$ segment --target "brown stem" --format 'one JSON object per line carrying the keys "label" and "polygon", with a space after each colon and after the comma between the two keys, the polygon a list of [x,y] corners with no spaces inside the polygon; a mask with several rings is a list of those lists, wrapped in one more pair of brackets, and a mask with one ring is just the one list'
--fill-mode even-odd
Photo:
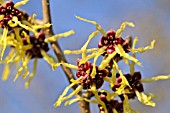
{"label": "brown stem", "polygon": [[[44,24],[48,23],[51,23],[50,5],[49,0],[42,0],[42,4],[43,18],[43,22]],[[65,58],[63,53],[58,43],[59,42],[55,42],[51,43],[51,45],[60,63],[61,62],[67,63],[67,62],[66,58]],[[85,101],[80,101],[78,102],[80,109],[81,113],[90,113],[89,103]],[[62,68],[69,82],[71,83],[70,80],[75,78],[74,77],[74,76],[71,70],[71,69],[68,68],[62,65]],[[52,27],[51,25],[51,27],[44,29],[45,35],[46,33],[47,38],[53,36],[54,34]],[[79,97],[83,95],[81,91],[76,97]],[[74,86],[73,89],[74,90],[78,87],[76,86]]]}

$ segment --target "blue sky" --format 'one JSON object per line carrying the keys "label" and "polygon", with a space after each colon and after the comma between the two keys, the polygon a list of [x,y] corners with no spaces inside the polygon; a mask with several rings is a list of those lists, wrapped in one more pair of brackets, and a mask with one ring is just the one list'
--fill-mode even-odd
{"label": "blue sky", "polygon": [[[135,28],[127,27],[123,35],[124,37],[129,34],[134,37],[138,35],[139,39],[138,47],[149,45],[152,39],[156,39],[156,46],[154,50],[138,55],[139,60],[141,61],[144,67],[136,67],[136,70],[140,71],[144,77],[150,77],[158,75],[166,74],[170,73],[169,49],[170,21],[170,17],[169,10],[170,2],[167,0],[162,0],[161,3],[157,1],[153,0],[84,0],[50,0],[51,5],[52,23],[55,34],[64,32],[72,29],[75,30],[76,34],[72,36],[65,38],[59,40],[60,45],[63,50],[68,49],[73,50],[80,49],[87,39],[88,35],[96,29],[93,25],[78,20],[73,16],[77,15],[81,16],[85,18],[97,21],[106,31],[112,29],[118,29],[120,25],[123,21],[130,21],[136,24]],[[62,104],[59,108],[53,108],[53,104],[57,99],[64,89],[68,84],[67,80],[64,74],[60,68],[54,71],[52,71],[50,67],[44,60],[40,60],[38,64],[37,73],[31,84],[29,89],[24,89],[24,83],[25,81],[20,78],[14,84],[12,80],[14,76],[15,72],[12,73],[8,81],[0,81],[0,113],[74,113],[72,112],[79,113],[79,109],[76,103],[70,106],[66,107]],[[168,87],[170,86],[170,82],[168,81],[161,81],[144,85],[146,93],[152,93],[156,94],[159,98],[154,99],[157,103],[157,107],[155,108],[145,106],[140,103],[136,100],[131,102],[133,108],[137,110],[141,113],[168,113],[170,101],[170,90]],[[28,14],[32,14],[36,13],[38,18],[42,19],[41,0],[30,0],[29,3],[20,8],[28,12]],[[81,56],[75,55],[67,55],[66,57],[69,62],[76,65],[76,59]],[[100,38],[100,35],[93,39],[89,46],[89,48],[97,46],[96,42],[98,42]],[[98,113],[97,105],[91,105],[91,109],[92,113]],[[129,69],[125,68],[123,72],[127,73]],[[54,55],[51,49],[48,53]],[[3,69],[3,66],[0,67],[1,73]],[[30,62],[30,70],[32,65]],[[15,2],[18,0],[12,0]],[[120,65],[124,65],[121,62]]]}

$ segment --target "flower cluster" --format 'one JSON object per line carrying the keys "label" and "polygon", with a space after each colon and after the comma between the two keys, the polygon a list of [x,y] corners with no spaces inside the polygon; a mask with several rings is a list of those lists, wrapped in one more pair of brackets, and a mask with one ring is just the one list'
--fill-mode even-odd
{"label": "flower cluster", "polygon": [[[3,80],[7,80],[10,73],[11,68],[16,64],[17,72],[14,78],[15,82],[22,74],[22,78],[26,79],[29,75],[29,77],[25,84],[25,87],[28,88],[34,76],[35,76],[38,59],[43,59],[51,65],[54,69],[60,65],[64,65],[66,67],[71,68],[76,70],[76,80],[70,80],[71,84],[67,86],[54,105],[55,107],[60,106],[63,101],[66,101],[65,105],[69,105],[76,101],[83,100],[91,103],[98,104],[99,109],[100,113],[120,113],[127,112],[125,113],[137,112],[131,108],[129,100],[137,98],[140,102],[146,105],[151,106],[156,106],[156,103],[151,100],[154,95],[148,95],[144,93],[144,89],[143,84],[145,82],[153,82],[153,81],[169,79],[170,76],[158,76],[148,79],[142,78],[141,72],[136,72],[134,66],[137,65],[142,66],[141,62],[136,58],[136,53],[141,53],[149,50],[154,48],[155,39],[153,40],[149,46],[141,48],[135,48],[138,38],[134,38],[132,45],[131,43],[131,39],[126,39],[121,36],[126,26],[134,27],[134,24],[130,22],[123,22],[119,29],[117,31],[111,30],[107,32],[97,23],[95,21],[89,20],[76,16],[77,19],[93,24],[97,29],[89,36],[87,41],[80,50],[76,50],[72,51],[68,50],[64,51],[65,54],[81,54],[83,58],[78,58],[76,66],[71,64],[61,62],[57,63],[57,61],[52,56],[48,54],[49,49],[48,43],[52,43],[56,41],[60,38],[69,36],[75,33],[73,30],[46,38],[44,31],[52,25],[50,23],[46,24],[38,24],[34,21],[35,13],[31,18],[32,21],[26,17],[22,11],[17,8],[21,6],[28,2],[28,0],[24,0],[15,4],[11,0],[0,4],[0,26],[3,30],[3,34],[0,38],[0,63],[3,63],[5,65],[4,70],[2,77]],[[79,97],[75,99],[67,100],[77,94],[82,90],[92,92],[92,96],[94,96],[94,100],[88,99],[83,97]],[[87,49],[88,45],[93,37],[97,36],[100,32],[102,35],[99,42],[96,44],[97,48]],[[129,66],[130,69],[128,74],[124,74],[118,64],[119,61],[124,61],[125,64]],[[103,90],[102,87],[105,82],[108,82],[110,85],[110,90]],[[28,64],[30,60],[34,60],[33,63],[33,69],[31,73],[28,68]],[[77,87],[73,92],[66,96],[69,89],[75,85],[77,85]],[[5,51],[8,46],[10,50],[5,58],[3,58]],[[104,57],[97,66],[97,61],[99,56]],[[93,59],[93,64],[88,60]],[[121,98],[118,100],[115,98],[117,97]]]}
{"label": "flower cluster", "polygon": [[[134,48],[139,38],[135,37],[132,45],[130,39],[122,39],[121,35],[127,25],[133,27],[134,27],[134,24],[130,22],[124,22],[117,31],[111,30],[107,32],[98,24],[94,21],[89,20],[76,16],[78,19],[95,25],[97,31],[93,32],[89,37],[87,41],[81,49],[72,51],[68,50],[63,51],[66,54],[82,54],[82,58],[77,60],[77,66],[71,64],[63,63],[58,63],[52,66],[55,68],[61,65],[77,70],[76,74],[77,80],[71,80],[72,83],[65,89],[58,99],[54,105],[55,107],[60,106],[63,101],[66,101],[65,105],[69,105],[76,101],[83,100],[91,103],[98,104],[99,109],[101,113],[120,113],[127,112],[125,113],[137,112],[131,108],[129,100],[137,97],[139,101],[146,105],[153,106],[157,105],[150,99],[154,96],[152,95],[148,95],[144,93],[143,82],[152,82],[157,80],[168,79],[170,78],[169,76],[159,76],[148,79],[142,79],[141,72],[136,72],[134,67],[137,63],[137,65],[141,66],[140,61],[136,57],[136,53],[141,53],[149,50],[154,48],[155,39],[153,40],[149,46],[142,48]],[[68,99],[77,94],[77,93],[82,90],[87,90],[92,92],[95,99],[96,100],[92,100],[82,97],[77,98],[69,100]],[[92,38],[96,36],[100,32],[102,35],[98,44],[98,48],[87,49],[88,44]],[[118,64],[119,61],[124,61],[125,64],[129,66],[130,70],[129,74],[123,74]],[[107,90],[102,90],[102,85],[106,82],[110,82],[110,89],[113,91]],[[65,96],[70,88],[78,83],[80,85],[71,93],[69,95]],[[96,65],[99,56],[103,56],[103,58],[99,65]],[[120,100],[116,100],[115,97],[120,97]],[[93,63],[90,62],[89,59],[93,59]],[[90,52],[91,54],[86,55]]]}
{"label": "flower cluster", "polygon": [[119,37],[117,38],[115,37],[116,33],[114,30],[111,30],[107,32],[106,35],[107,36],[102,36],[99,43],[98,44],[98,48],[100,48],[106,46],[106,48],[107,46],[106,51],[103,55],[107,55],[113,53],[115,50],[116,45],[120,44],[120,46],[121,44],[123,48],[126,53],[129,52],[130,47],[129,42],[124,40],[123,38]]}
{"label": "flower cluster", "polygon": [[33,58],[43,58],[42,53],[41,55],[41,50],[46,51],[44,52],[48,52],[49,48],[48,45],[49,44],[45,42],[45,34],[42,32],[41,31],[38,35],[38,37],[32,36],[30,36],[30,40],[31,41],[27,42],[27,38],[25,36],[23,39],[23,45],[28,45],[29,43],[33,45],[33,47],[27,50],[26,51],[26,55],[30,55],[32,59]]}
{"label": "flower cluster", "polygon": [[93,67],[92,63],[91,63],[88,61],[84,64],[79,65],[80,60],[76,61],[78,62],[77,65],[78,65],[78,69],[76,73],[76,75],[79,79],[81,76],[80,85],[83,86],[83,89],[90,89],[90,87],[92,84],[96,84],[96,88],[98,89],[103,85],[104,81],[104,77],[108,76],[109,75],[108,70],[104,69],[105,70],[99,70],[97,66],[95,67],[96,73],[94,78],[93,79],[90,75],[92,72]]}
{"label": "flower cluster", "polygon": [[4,46],[3,47],[1,50],[1,61],[4,54],[5,50],[7,46],[7,36],[8,32],[12,30],[16,27],[18,26],[19,28],[18,24],[14,24],[13,21],[14,17],[15,19],[16,20],[21,23],[22,20],[24,19],[22,11],[18,10],[17,8],[22,5],[28,2],[28,0],[23,0],[25,1],[19,2],[15,4],[11,1],[4,2],[3,0],[3,4],[0,4],[0,27],[4,28],[3,29],[3,34],[0,40],[0,44]]}
{"label": "flower cluster", "polygon": [[[17,70],[18,70],[14,78],[15,82],[22,74],[22,78],[26,79],[29,76],[28,80],[26,81],[25,86],[27,89],[29,86],[31,81],[35,75],[38,59],[42,58],[47,61],[50,65],[57,63],[56,59],[47,53],[48,52],[50,48],[49,49],[48,43],[54,42],[60,38],[62,37],[66,37],[75,33],[74,32],[73,30],[50,37],[46,38],[44,31],[44,29],[45,29],[51,26],[51,24],[50,23],[46,24],[37,24],[34,18],[35,14],[29,18],[25,16],[25,13],[17,8],[27,3],[29,1],[27,0],[26,0],[19,2],[15,4],[10,0],[11,1],[3,2],[4,3],[0,5],[0,26],[3,30],[3,34],[0,38],[0,43],[1,59],[0,63],[1,63],[5,64],[4,71],[2,77],[3,80],[7,80],[11,70],[10,68],[14,68],[12,67],[16,66],[12,64],[16,64]],[[29,70],[28,65],[29,61],[33,59],[33,70],[31,74]],[[8,53],[7,57],[3,58],[6,47],[9,47],[10,49]]]}
{"label": "flower cluster", "polygon": [[[118,112],[119,113],[123,113],[123,103],[118,101],[119,100],[115,100],[111,99],[113,100],[108,100],[107,97],[107,93],[105,92],[99,92],[99,94],[101,101],[103,101],[105,103],[108,113],[113,113],[114,111],[114,110]],[[100,110],[100,112],[104,111],[103,107],[101,107],[103,106],[99,104],[98,106]]]}
{"label": "flower cluster", "polygon": [[0,17],[1,15],[0,25],[1,27],[11,29],[10,27],[11,27],[8,23],[14,16],[18,18],[19,21],[23,20],[22,19],[22,12],[16,8],[17,7],[13,5],[15,4],[11,1],[7,1],[4,5],[5,6],[1,5],[0,6]]}
{"label": "flower cluster", "polygon": [[[130,91],[130,93],[124,93],[120,95],[119,95],[122,101],[123,99],[124,101],[124,95],[127,95],[128,97],[128,99],[134,99],[136,97],[135,90],[137,90],[139,92],[143,92],[144,90],[143,86],[140,80],[141,80],[141,73],[140,72],[136,72],[132,75],[128,74],[124,74],[125,77],[129,83],[130,87],[129,86],[125,87],[125,89]],[[119,74],[117,74],[117,78],[116,82],[112,88],[113,91],[116,91],[116,88],[119,88],[121,85],[122,79]]]}

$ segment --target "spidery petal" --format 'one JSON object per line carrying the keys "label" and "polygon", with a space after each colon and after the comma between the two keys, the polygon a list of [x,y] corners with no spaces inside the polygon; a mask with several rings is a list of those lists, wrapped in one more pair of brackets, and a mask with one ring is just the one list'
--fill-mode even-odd
{"label": "spidery petal", "polygon": [[119,29],[116,31],[116,33],[115,37],[117,38],[121,37],[121,35],[127,25],[131,27],[132,27],[136,26],[131,22],[123,22]]}
{"label": "spidery petal", "polygon": [[100,33],[104,36],[108,36],[107,35],[104,29],[102,29],[102,28],[99,24],[94,21],[90,20],[88,20],[79,16],[75,16],[77,19],[90,23],[95,25],[97,30],[100,32],[102,32]]}
{"label": "spidery petal", "polygon": [[67,37],[74,34],[75,33],[74,30],[70,30],[70,31],[63,33],[55,35],[51,37],[45,39],[45,42],[54,42],[58,40],[58,39],[63,37]]}
{"label": "spidery petal", "polygon": [[26,4],[29,0],[22,0],[24,1],[18,2],[13,6],[16,8],[20,7],[21,6]]}
{"label": "spidery petal", "polygon": [[135,92],[137,96],[139,101],[144,104],[150,106],[155,107],[156,105],[156,103],[152,101],[151,100],[152,96],[148,95],[145,94],[141,92],[141,93],[136,90],[135,91]]}

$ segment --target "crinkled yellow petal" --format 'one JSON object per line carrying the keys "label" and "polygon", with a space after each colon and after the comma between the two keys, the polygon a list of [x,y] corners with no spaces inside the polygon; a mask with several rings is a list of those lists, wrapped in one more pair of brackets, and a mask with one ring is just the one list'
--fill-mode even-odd
{"label": "crinkled yellow petal", "polygon": [[[15,36],[12,32],[11,34],[13,35],[7,36],[7,46],[11,46],[15,47],[18,46],[18,43],[16,39],[14,39],[14,35]],[[2,42],[1,44],[0,42],[1,46],[3,46]]]}
{"label": "crinkled yellow petal", "polygon": [[71,93],[69,95],[62,98],[61,101],[62,102],[74,96],[80,92],[83,88],[81,85],[79,86]]}
{"label": "crinkled yellow petal", "polygon": [[152,41],[150,46],[147,46],[143,48],[132,49],[131,51],[134,52],[140,52],[141,53],[149,50],[154,48],[155,40]]}
{"label": "crinkled yellow petal", "polygon": [[26,36],[26,40],[28,44],[32,43],[30,42],[30,38],[28,34],[24,31],[22,31],[22,32],[24,36],[25,38]]}
{"label": "crinkled yellow petal", "polygon": [[33,28],[37,30],[40,29],[48,28],[53,24],[48,23],[47,24],[39,25],[34,25]]}
{"label": "crinkled yellow petal", "polygon": [[34,13],[34,14],[31,15],[31,19],[36,19],[34,18],[38,15]]}
{"label": "crinkled yellow petal", "polygon": [[77,66],[70,64],[66,63],[62,63],[62,65],[64,65],[66,67],[76,70],[78,70],[78,66]]}
{"label": "crinkled yellow petal", "polygon": [[2,80],[5,81],[8,79],[10,72],[9,65],[7,64],[5,64],[4,70],[2,76]]}
{"label": "crinkled yellow petal", "polygon": [[86,50],[88,45],[92,38],[96,36],[98,33],[98,31],[96,31],[92,33],[88,38],[88,39],[84,45],[81,49],[82,53],[82,59],[85,59],[86,55]]}
{"label": "crinkled yellow petal", "polygon": [[[135,62],[132,61],[130,65],[130,74],[133,75],[134,73],[135,68],[134,70]],[[138,37],[135,37],[133,42],[132,49],[135,49],[136,44],[138,40]],[[136,57],[136,53],[134,52],[132,52],[132,55],[135,59]]]}
{"label": "crinkled yellow petal", "polygon": [[79,84],[81,79],[83,78],[81,77],[77,79],[76,80],[72,79],[70,81],[75,84]]}
{"label": "crinkled yellow petal", "polygon": [[98,53],[94,58],[93,66],[92,71],[90,75],[92,78],[95,78],[96,72],[96,64],[98,57],[105,51],[102,51]]}
{"label": "crinkled yellow petal", "polygon": [[30,72],[29,71],[28,66],[25,66],[25,72],[22,76],[23,79],[24,77],[24,79],[28,76]]}
{"label": "crinkled yellow petal", "polygon": [[24,69],[25,69],[26,72],[25,73],[23,76],[23,78],[26,78],[27,75],[28,77],[29,71],[27,66],[29,61],[30,61],[31,57],[32,56],[28,56],[23,60],[23,64],[19,69],[13,81],[15,82],[21,74]]}
{"label": "crinkled yellow petal", "polygon": [[105,78],[104,76],[104,80],[110,83],[112,83],[112,79],[111,78],[106,76]]}
{"label": "crinkled yellow petal", "polygon": [[[82,54],[82,50],[64,50],[64,54]],[[99,50],[98,48],[92,48],[90,49],[86,49],[85,53],[86,51],[86,53],[91,52],[95,52]]]}
{"label": "crinkled yellow petal", "polygon": [[112,112],[114,113],[118,113],[116,109],[112,109]]}
{"label": "crinkled yellow petal", "polygon": [[[138,41],[138,37],[135,37],[133,42],[132,49],[135,49],[135,47]],[[134,53],[133,50],[132,53]]]}
{"label": "crinkled yellow petal", "polygon": [[0,4],[3,5],[5,4],[5,1],[4,0],[0,0]]}
{"label": "crinkled yellow petal", "polygon": [[104,36],[108,36],[107,35],[104,29],[102,29],[102,28],[99,24],[94,21],[90,20],[88,20],[79,16],[75,16],[77,19],[90,23],[95,25],[97,30],[100,32],[102,32],[100,33]]}
{"label": "crinkled yellow petal", "polygon": [[16,62],[20,61],[22,56],[17,55],[15,58],[15,60],[14,58],[12,62],[14,63],[18,63]]}
{"label": "crinkled yellow petal", "polygon": [[75,33],[74,30],[70,30],[70,31],[63,33],[55,35],[51,37],[45,39],[45,42],[54,42],[58,40],[58,39],[63,37],[67,37],[74,34]]}
{"label": "crinkled yellow petal", "polygon": [[84,21],[95,25],[98,24],[94,21],[90,20],[88,20],[79,16],[75,16],[76,18],[82,21]]}
{"label": "crinkled yellow petal", "polygon": [[114,56],[118,53],[116,51],[111,54],[109,54],[107,58],[103,60],[99,66],[99,70],[101,70],[105,69],[105,68],[110,62],[112,58],[113,60]]}
{"label": "crinkled yellow petal", "polygon": [[[36,30],[40,29],[49,28],[52,24],[49,23],[41,25],[33,25],[27,21],[25,20],[23,20],[22,23],[29,26],[30,27]],[[36,17],[36,15],[35,13],[32,17],[33,20],[35,15]]]}
{"label": "crinkled yellow petal", "polygon": [[123,60],[126,65],[130,65],[128,59],[127,58],[123,58]]}
{"label": "crinkled yellow petal", "polygon": [[76,84],[72,83],[70,85],[66,87],[62,94],[60,95],[58,99],[54,104],[53,106],[55,107],[60,106],[62,102],[62,98],[66,95],[69,89],[75,85]]}
{"label": "crinkled yellow petal", "polygon": [[[7,40],[11,40],[15,39],[15,33],[12,33],[11,31],[11,33],[7,35]],[[1,34],[0,36],[1,38]]]}
{"label": "crinkled yellow petal", "polygon": [[52,70],[56,70],[55,69],[59,67],[57,66],[64,65],[66,67],[71,68],[77,70],[78,70],[78,67],[72,64],[66,63],[57,63],[52,65]]}
{"label": "crinkled yellow petal", "polygon": [[142,66],[138,59],[137,59],[132,56],[131,57],[128,53],[127,54],[119,43],[115,48],[117,53],[121,55],[120,56],[128,59],[136,63],[137,65]]}
{"label": "crinkled yellow petal", "polygon": [[125,89],[126,86],[124,85],[122,85],[118,88],[116,88],[116,91],[111,94],[111,98],[113,98],[124,93]]}
{"label": "crinkled yellow petal", "polygon": [[[37,20],[36,22],[35,17],[38,16],[34,13],[35,14],[30,15],[30,19],[31,21],[30,25],[32,26],[31,22],[32,24],[33,22],[35,26],[36,25],[40,24],[40,25],[44,23],[41,21],[40,20],[37,24]],[[23,19],[23,21],[24,21],[24,20]],[[28,21],[28,23],[29,23],[29,22]]]}
{"label": "crinkled yellow petal", "polygon": [[130,87],[129,83],[126,78],[123,74],[121,70],[116,62],[117,61],[114,61],[114,65],[115,65],[117,70],[118,70],[119,73],[121,78],[122,78],[121,86],[118,88],[116,90],[112,95],[111,98],[112,98],[123,93],[124,92],[124,88],[128,86],[131,88],[131,85]]}
{"label": "crinkled yellow petal", "polygon": [[8,28],[4,28],[3,35],[0,41],[1,44],[3,41],[3,46],[0,56],[0,60],[2,60],[4,54],[7,44],[7,40]]}
{"label": "crinkled yellow petal", "polygon": [[18,23],[14,23],[12,22],[14,21],[10,20],[9,19],[8,24],[10,27],[15,27],[19,24]]}
{"label": "crinkled yellow petal", "polygon": [[124,95],[123,105],[123,109],[124,113],[132,113],[131,108],[128,97],[127,95]]}
{"label": "crinkled yellow petal", "polygon": [[28,79],[29,80],[25,82],[25,88],[28,88],[29,87],[31,82],[35,75],[37,67],[38,59],[39,58],[36,58],[34,59],[33,70]]}
{"label": "crinkled yellow petal", "polygon": [[20,46],[20,48],[25,54],[26,50],[28,50],[33,48],[33,45],[31,44],[27,44],[29,45]]}
{"label": "crinkled yellow petal", "polygon": [[16,56],[16,52],[15,49],[11,49],[9,53],[5,59],[1,61],[0,62],[1,63],[10,64],[8,63],[12,62],[13,58]]}
{"label": "crinkled yellow petal", "polygon": [[144,104],[150,106],[155,107],[156,105],[156,103],[151,100],[152,96],[148,95],[147,95],[142,92],[141,93],[136,90],[135,91],[135,92],[137,96],[139,101]]}
{"label": "crinkled yellow petal", "polygon": [[19,43],[23,44],[23,40],[20,35],[20,32],[18,28],[14,28],[14,33],[15,31],[16,38],[19,42]]}
{"label": "crinkled yellow petal", "polygon": [[22,76],[24,79],[28,76],[30,72],[29,72],[28,68],[28,64],[31,58],[31,56],[27,56],[25,59],[25,61],[23,63],[23,67],[25,70],[25,72]]}
{"label": "crinkled yellow petal", "polygon": [[123,94],[131,94],[132,92],[128,89],[124,89],[123,92]]}
{"label": "crinkled yellow petal", "polygon": [[12,62],[14,58],[15,58],[17,54],[15,53],[11,55],[9,59],[7,59],[7,63],[8,63]]}
{"label": "crinkled yellow petal", "polygon": [[72,99],[68,101],[65,102],[65,106],[71,105],[71,104],[76,102],[82,100],[82,98],[76,98]]}
{"label": "crinkled yellow petal", "polygon": [[159,76],[158,76],[150,78],[145,78],[141,79],[141,82],[148,83],[148,82],[152,82],[160,80],[165,80],[170,79],[170,75],[161,75]]}
{"label": "crinkled yellow petal", "polygon": [[26,4],[29,0],[22,0],[24,1],[17,2],[14,6],[15,8],[19,8],[21,6]]}
{"label": "crinkled yellow petal", "polygon": [[22,72],[24,68],[22,67],[24,66],[20,67],[18,71],[13,80],[14,82],[18,79]]}
{"label": "crinkled yellow petal", "polygon": [[[36,37],[38,36],[38,32],[34,29],[28,26],[23,24],[19,21],[18,22],[18,18],[14,16],[12,19],[14,25],[15,24],[16,24],[22,27],[22,28],[26,28],[25,29],[34,33]],[[11,24],[10,23],[10,25],[11,25]]]}
{"label": "crinkled yellow petal", "polygon": [[41,49],[41,53],[42,55],[44,60],[48,62],[47,63],[51,65],[52,67],[54,65],[56,61],[55,58],[54,58],[50,55],[45,52],[45,51]]}
{"label": "crinkled yellow petal", "polygon": [[130,87],[129,83],[126,78],[123,74],[120,68],[116,62],[114,61],[113,61],[115,66],[119,73],[121,78],[122,78],[121,86],[122,85],[129,86]]}
{"label": "crinkled yellow petal", "polygon": [[4,19],[4,15],[0,15],[0,21]]}
{"label": "crinkled yellow petal", "polygon": [[116,33],[115,37],[117,38],[121,37],[121,35],[127,25],[131,27],[132,27],[136,26],[131,22],[123,22],[119,29],[116,31]]}
{"label": "crinkled yellow petal", "polygon": [[80,79],[74,80],[75,81],[70,84],[70,85],[66,87],[62,94],[59,96],[58,100],[54,103],[54,107],[60,106],[60,105],[63,101],[64,96],[66,95],[70,88],[71,88],[76,84],[78,83],[76,82],[79,82],[81,78],[82,77],[78,78]]}
{"label": "crinkled yellow petal", "polygon": [[113,63],[112,70],[112,78],[111,76],[112,81],[110,85],[112,88],[116,82],[116,67]]}
{"label": "crinkled yellow petal", "polygon": [[105,113],[108,113],[105,103],[101,100],[98,94],[98,89],[97,91],[96,86],[97,85],[93,84],[92,83],[91,90],[93,93],[95,98],[98,102],[104,109]]}
{"label": "crinkled yellow petal", "polygon": [[99,103],[95,100],[91,100],[86,98],[80,97],[76,98],[75,98],[65,102],[65,106],[71,105],[72,103],[83,100],[89,102],[90,103],[97,104]]}
{"label": "crinkled yellow petal", "polygon": [[52,69],[53,71],[61,65],[61,63],[57,63],[52,65]]}
{"label": "crinkled yellow petal", "polygon": [[[22,22],[23,24],[29,26],[27,27],[33,28],[34,25],[25,20],[22,20]],[[32,16],[31,16],[32,18],[34,17]]]}
{"label": "crinkled yellow petal", "polygon": [[79,65],[83,64],[89,60],[89,59],[93,58],[98,55],[103,53],[105,51],[105,47],[103,47],[98,50],[98,51],[91,54],[85,57],[85,59],[82,59],[79,63]]}

